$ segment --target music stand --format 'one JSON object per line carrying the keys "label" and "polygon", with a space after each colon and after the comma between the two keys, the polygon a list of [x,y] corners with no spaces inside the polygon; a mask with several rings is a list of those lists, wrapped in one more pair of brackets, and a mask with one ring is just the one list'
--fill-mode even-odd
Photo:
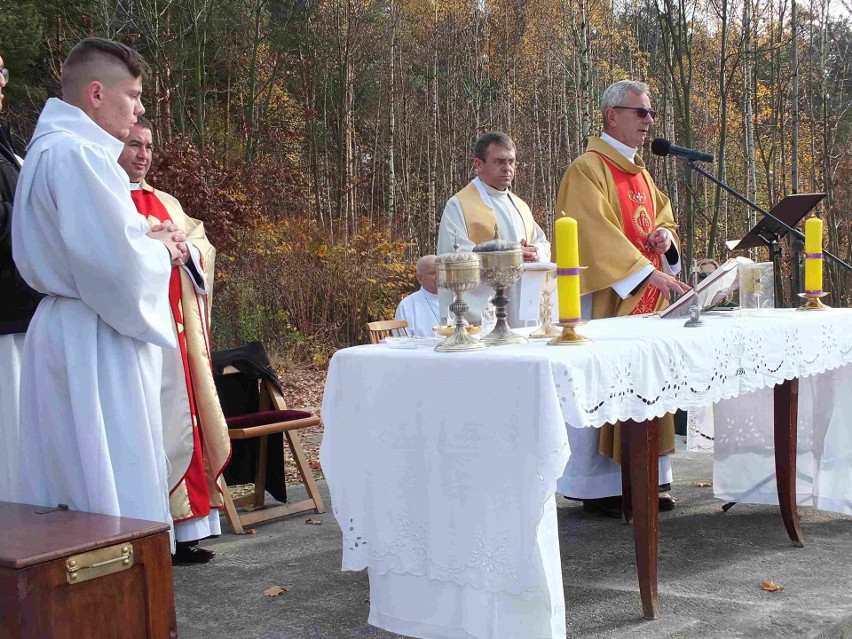
{"label": "music stand", "polygon": [[810,194],[793,194],[785,196],[771,211],[769,216],[764,216],[742,239],[729,241],[725,243],[729,251],[740,250],[763,246],[768,248],[773,266],[776,304],[783,303],[783,289],[781,284],[780,258],[782,253],[780,242],[788,232],[788,228],[794,228],[804,216],[808,214],[826,195],[826,193],[814,193]]}

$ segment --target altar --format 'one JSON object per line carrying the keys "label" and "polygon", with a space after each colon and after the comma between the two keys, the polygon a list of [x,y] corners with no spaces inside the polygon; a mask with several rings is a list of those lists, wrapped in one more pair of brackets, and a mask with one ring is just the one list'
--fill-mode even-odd
{"label": "altar", "polygon": [[[651,619],[657,614],[656,418],[678,408],[697,408],[775,387],[776,441],[785,417],[792,439],[786,438],[787,486],[795,496],[797,379],[823,374],[829,384],[845,376],[852,361],[852,310],[835,310],[813,313],[778,310],[753,315],[707,314],[704,328],[685,329],[682,321],[640,316],[592,321],[579,330],[593,341],[587,346],[549,347],[545,340],[466,353],[438,353],[428,348],[402,349],[384,345],[354,347],[337,352],[330,365],[322,412],[325,428],[321,456],[336,518],[343,532],[343,570],[368,570],[371,588],[369,623],[415,637],[565,637],[565,618],[554,497],[556,485],[570,456],[566,426],[593,428],[620,419],[627,434],[625,517],[633,517],[643,613]],[[816,506],[848,502],[852,488],[852,453],[840,446],[831,481],[820,483]],[[773,448],[773,440],[731,437],[732,454],[750,454],[737,446]],[[788,532],[795,542],[796,498],[781,503]],[[831,434],[850,426],[826,408]]]}

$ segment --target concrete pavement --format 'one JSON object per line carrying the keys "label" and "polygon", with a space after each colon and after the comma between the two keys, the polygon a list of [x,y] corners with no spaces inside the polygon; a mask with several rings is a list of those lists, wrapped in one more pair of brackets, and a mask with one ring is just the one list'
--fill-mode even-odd
{"label": "concrete pavement", "polygon": [[[707,453],[679,453],[672,459],[678,508],[660,516],[659,587],[662,619],[651,622],[642,620],[634,558],[632,528],[614,520],[584,514],[579,503],[558,498],[559,528],[569,639],[655,638],[852,639],[852,518],[804,508],[799,509],[806,547],[798,550],[789,543],[777,507],[738,505],[724,515],[711,489],[692,485],[712,480],[712,456]],[[399,637],[367,625],[369,587],[366,573],[341,573],[341,536],[322,482],[328,513],[310,516],[323,522],[320,526],[305,524],[306,514],[255,527],[256,534],[239,537],[226,533],[204,545],[216,550],[218,556],[208,565],[175,567],[175,587],[180,639],[339,639]],[[758,585],[766,579],[784,587],[784,592],[765,592]],[[288,589],[277,597],[263,596],[264,589],[277,585]],[[301,488],[293,488],[292,498],[301,499]]]}

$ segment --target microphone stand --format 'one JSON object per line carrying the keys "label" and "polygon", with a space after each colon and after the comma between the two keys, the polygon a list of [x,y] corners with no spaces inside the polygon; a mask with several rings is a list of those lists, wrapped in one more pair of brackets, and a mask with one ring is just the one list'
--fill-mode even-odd
{"label": "microphone stand", "polygon": [[[791,244],[804,243],[804,234],[796,228],[790,226],[768,211],[731,188],[723,182],[697,165],[695,160],[686,160],[686,165],[692,170],[700,174],[767,218],[772,220],[792,235]],[[760,236],[768,246],[775,276],[775,286],[776,304],[783,301],[781,279],[780,258],[783,252],[780,243],[782,234],[776,231],[768,233],[769,237]],[[852,266],[823,247],[823,253],[848,270],[852,270]]]}

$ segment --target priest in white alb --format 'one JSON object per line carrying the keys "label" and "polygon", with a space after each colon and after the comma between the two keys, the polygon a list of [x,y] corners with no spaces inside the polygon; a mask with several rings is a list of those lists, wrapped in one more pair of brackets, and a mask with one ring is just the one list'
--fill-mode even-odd
{"label": "priest in white alb", "polygon": [[[437,249],[439,255],[453,251],[456,240],[460,251],[471,251],[475,245],[499,237],[504,240],[521,243],[525,262],[550,262],[550,245],[542,229],[535,221],[529,206],[510,189],[516,166],[516,147],[510,136],[500,132],[490,132],[482,135],[473,146],[474,166],[477,177],[449,199],[444,209],[438,234]],[[463,295],[469,307],[466,319],[473,324],[479,324],[482,312],[494,294],[493,290],[483,283]],[[520,287],[517,283],[508,289],[509,305],[509,318],[517,317],[517,310],[520,300]],[[448,306],[453,300],[452,292],[442,289],[439,293],[439,302],[442,319],[446,319]]]}
{"label": "priest in white alb", "polygon": [[213,377],[209,334],[210,300],[214,275],[215,249],[207,239],[203,223],[186,215],[177,199],[150,186],[145,180],[153,159],[153,138],[150,122],[141,115],[130,132],[118,161],[129,177],[131,197],[139,213],[151,227],[170,222],[187,234],[189,257],[184,265],[173,267],[169,284],[169,301],[179,348],[164,351],[162,395],[164,445],[169,465],[168,487],[176,542],[174,563],[207,563],[215,553],[199,546],[198,541],[221,534],[219,512],[224,504],[218,480],[230,456],[230,443],[227,426],[219,401]]}
{"label": "priest in white alb", "polygon": [[416,265],[416,279],[420,287],[418,290],[404,298],[396,308],[395,319],[408,321],[408,334],[416,336],[434,336],[433,328],[441,324],[439,317],[436,259],[436,255],[427,255],[420,258]]}
{"label": "priest in white alb", "polygon": [[142,79],[148,67],[139,54],[122,44],[99,38],[86,38],[71,50],[62,70],[62,99],[49,99],[38,121],[19,180],[12,225],[13,255],[22,277],[36,290],[47,295],[31,320],[24,347],[21,381],[19,500],[44,507],[65,503],[75,510],[169,522],[166,460],[163,447],[160,396],[163,349],[174,349],[176,342],[167,296],[172,265],[182,263],[186,256],[185,236],[158,226],[153,231],[135,209],[129,193],[126,175],[117,162],[130,128],[144,111],[141,103]]}

